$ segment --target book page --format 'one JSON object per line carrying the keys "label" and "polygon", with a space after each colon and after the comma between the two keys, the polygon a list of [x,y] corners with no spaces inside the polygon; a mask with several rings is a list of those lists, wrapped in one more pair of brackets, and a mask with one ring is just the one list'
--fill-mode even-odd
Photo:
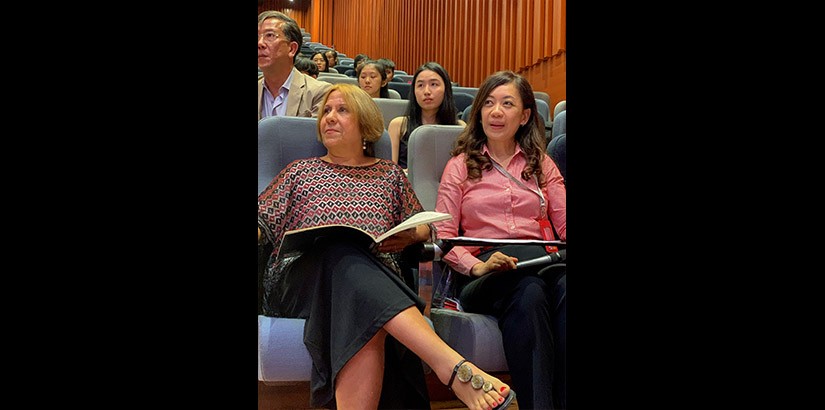
{"label": "book page", "polygon": [[452,215],[445,213],[430,211],[422,211],[412,216],[400,224],[391,229],[375,239],[375,242],[380,242],[389,237],[401,231],[415,227],[419,225],[445,220],[452,219]]}

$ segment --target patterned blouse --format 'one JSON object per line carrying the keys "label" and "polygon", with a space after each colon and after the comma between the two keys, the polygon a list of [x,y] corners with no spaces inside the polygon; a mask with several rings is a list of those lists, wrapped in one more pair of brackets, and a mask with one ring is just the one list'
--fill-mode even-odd
{"label": "patterned blouse", "polygon": [[[265,241],[269,241],[275,245],[263,277],[264,295],[264,314],[271,316],[279,316],[276,307],[272,305],[272,292],[283,279],[282,275],[301,254],[291,254],[286,258],[278,254],[278,245],[286,231],[327,224],[345,224],[358,226],[376,237],[423,209],[402,168],[390,161],[383,159],[372,165],[361,167],[332,164],[317,158],[300,159],[288,164],[258,197],[258,223]],[[400,254],[376,253],[377,257],[386,265],[400,274],[398,259]]]}

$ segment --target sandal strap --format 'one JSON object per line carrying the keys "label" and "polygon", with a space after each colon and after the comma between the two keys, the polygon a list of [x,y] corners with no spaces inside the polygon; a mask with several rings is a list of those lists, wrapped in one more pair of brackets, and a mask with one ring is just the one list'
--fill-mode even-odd
{"label": "sandal strap", "polygon": [[463,359],[455,365],[454,370],[453,368],[452,374],[447,385],[448,389],[452,390],[451,386],[456,376],[458,370],[463,363],[467,362],[467,359]]}

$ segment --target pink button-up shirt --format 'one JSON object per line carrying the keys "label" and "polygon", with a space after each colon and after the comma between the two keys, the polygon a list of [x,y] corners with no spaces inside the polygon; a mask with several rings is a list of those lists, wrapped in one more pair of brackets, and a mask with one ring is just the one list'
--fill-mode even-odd
{"label": "pink button-up shirt", "polygon": [[[460,154],[447,162],[439,187],[436,205],[436,211],[452,214],[454,219],[435,223],[439,238],[462,236],[496,239],[544,239],[537,221],[540,215],[540,198],[536,193],[528,191],[494,168],[482,172],[481,180],[468,181],[464,154]],[[551,158],[544,153],[541,165],[546,185],[542,190],[547,206],[547,215],[553,223],[560,240],[566,240],[566,192],[560,172]],[[456,246],[442,258],[455,270],[468,276],[473,266],[481,261],[472,254],[479,247],[462,247]],[[506,168],[508,172],[533,190],[537,190],[535,178],[525,182],[521,177],[521,172],[526,164],[526,157],[518,144],[515,155]],[[486,144],[481,152],[488,152]]]}

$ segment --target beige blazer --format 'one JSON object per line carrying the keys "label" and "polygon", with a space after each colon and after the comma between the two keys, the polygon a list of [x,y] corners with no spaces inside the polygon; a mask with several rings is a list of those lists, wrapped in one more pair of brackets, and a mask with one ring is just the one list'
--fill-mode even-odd
{"label": "beige blazer", "polygon": [[[293,67],[292,81],[287,101],[286,116],[317,117],[319,106],[323,99],[324,95],[333,84],[312,78],[303,74]],[[262,109],[263,91],[263,85],[264,79],[262,77],[258,79],[258,121],[262,118],[261,113]]]}

